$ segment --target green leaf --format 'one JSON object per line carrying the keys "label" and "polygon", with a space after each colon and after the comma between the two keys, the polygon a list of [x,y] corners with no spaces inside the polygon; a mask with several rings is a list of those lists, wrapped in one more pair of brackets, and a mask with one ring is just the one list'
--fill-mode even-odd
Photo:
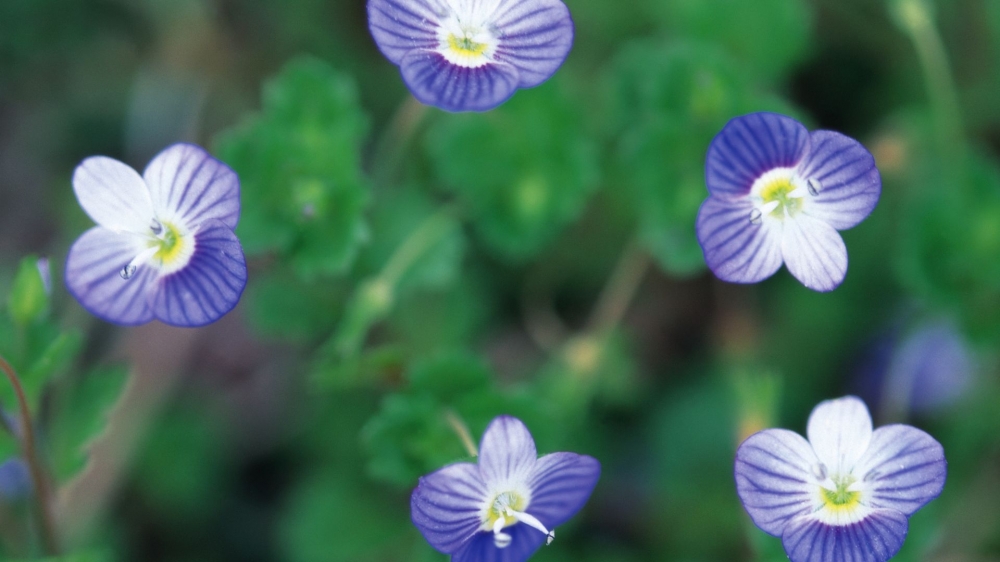
{"label": "green leaf", "polygon": [[812,33],[812,13],[807,3],[802,0],[756,0],[750,3],[743,0],[670,0],[650,3],[653,14],[667,28],[684,38],[700,40],[721,45],[742,64],[748,65],[754,73],[773,79],[781,78],[806,56]]}
{"label": "green leaf", "polygon": [[431,157],[434,172],[444,186],[456,195],[466,208],[471,223],[489,247],[502,257],[518,260],[529,258],[545,247],[562,229],[580,215],[588,199],[598,186],[597,147],[583,129],[579,115],[583,113],[577,101],[564,93],[557,82],[549,82],[544,86],[521,93],[496,110],[481,114],[451,114],[442,116],[427,134],[427,149]]}
{"label": "green leaf", "polygon": [[354,81],[316,59],[306,57],[291,61],[279,75],[265,85],[263,111],[236,128],[223,133],[217,140],[219,155],[240,175],[243,214],[238,233],[248,256],[276,252],[290,263],[301,278],[308,280],[318,276],[344,273],[348,270],[368,232],[363,213],[370,197],[360,167],[360,151],[368,130],[368,120],[361,110]]}
{"label": "green leaf", "polygon": [[110,410],[122,393],[128,378],[126,369],[104,369],[90,372],[85,376],[62,387],[55,398],[56,402],[51,423],[46,432],[48,440],[53,470],[58,481],[66,481],[86,465],[88,455],[87,446],[104,430]]}
{"label": "green leaf", "polygon": [[321,281],[305,282],[297,280],[290,272],[274,270],[255,276],[253,283],[248,285],[245,299],[248,304],[248,316],[255,329],[265,336],[307,343],[324,336],[334,327],[337,313],[342,307],[348,293],[344,285]]}
{"label": "green leaf", "polygon": [[[22,328],[29,324],[41,321],[47,313],[49,306],[49,296],[42,275],[48,275],[48,264],[47,260],[39,264],[40,260],[34,256],[28,256],[21,261],[10,292],[8,296],[8,311],[13,321]],[[45,268],[44,274],[40,266]]]}

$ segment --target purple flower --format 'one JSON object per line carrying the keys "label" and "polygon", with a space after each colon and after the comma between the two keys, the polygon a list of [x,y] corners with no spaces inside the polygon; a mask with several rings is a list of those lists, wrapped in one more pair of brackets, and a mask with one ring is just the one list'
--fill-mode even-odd
{"label": "purple flower", "polygon": [[823,130],[808,132],[802,124],[788,117],[771,113],[756,113],[732,119],[712,142],[707,154],[706,181],[710,195],[700,209],[696,225],[697,235],[709,268],[722,280],[738,283],[754,283],[770,277],[785,263],[791,273],[807,287],[819,291],[831,291],[843,281],[847,268],[847,250],[838,231],[854,227],[870,214],[879,200],[881,181],[873,156],[858,142],[839,133]]}
{"label": "purple flower", "polygon": [[796,433],[782,429],[769,429],[756,433],[743,442],[736,453],[735,478],[739,497],[754,523],[765,532],[781,538],[785,550],[792,562],[884,562],[896,554],[905,539],[909,516],[940,494],[946,478],[946,462],[941,445],[927,433],[907,425],[889,425],[873,431],[871,418],[864,403],[854,396],[819,403],[810,416],[807,429],[808,441]]}
{"label": "purple flower", "polygon": [[239,180],[231,169],[198,146],[177,143],[160,152],[150,163],[142,175],[117,160],[100,156],[85,159],[74,171],[73,187],[82,208],[99,225],[85,232],[70,248],[66,266],[66,282],[69,292],[91,313],[107,321],[124,325],[137,325],[157,319],[171,325],[191,327],[213,323],[237,304],[247,281],[247,269],[242,249],[234,232],[240,215]]}
{"label": "purple flower", "polygon": [[524,562],[544,543],[550,543],[554,537],[554,529],[565,522],[586,503],[600,475],[600,464],[593,457],[563,452],[538,457],[532,436],[522,422],[509,416],[501,416],[492,421],[481,439],[478,464],[458,463],[450,465],[421,479],[411,498],[412,520],[428,542],[439,551],[452,555],[452,562]]}
{"label": "purple flower", "polygon": [[382,53],[393,63],[399,66],[404,81],[418,101],[450,111],[486,111],[499,105],[511,97],[516,89],[537,86],[551,77],[564,61],[572,46],[574,27],[568,9],[561,0],[368,0],[367,6],[370,30]]}

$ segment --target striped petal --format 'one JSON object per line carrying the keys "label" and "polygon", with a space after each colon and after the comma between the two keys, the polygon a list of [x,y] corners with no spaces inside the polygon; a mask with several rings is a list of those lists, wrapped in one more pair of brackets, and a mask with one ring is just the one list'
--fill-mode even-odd
{"label": "striped petal", "polygon": [[809,442],[818,457],[832,474],[849,474],[868,449],[872,438],[872,421],[866,406],[860,399],[851,396],[838,399],[823,401],[814,408],[809,418],[807,432]]}
{"label": "striped petal", "polygon": [[574,37],[574,26],[569,10],[561,0],[508,0],[502,3],[493,17],[493,24],[500,34],[500,40],[495,56],[496,60],[508,63],[518,69],[519,87],[535,87],[551,77],[565,60],[571,49]]}
{"label": "striped petal", "polygon": [[809,181],[810,189],[816,193],[810,197],[807,213],[829,224],[838,230],[848,229],[858,224],[870,214],[879,200],[881,189],[881,180],[874,158],[868,150],[854,139],[833,131],[816,131],[811,134],[810,150],[798,168],[799,176]]}
{"label": "striped petal", "polygon": [[941,493],[946,479],[947,467],[942,446],[933,437],[914,427],[903,425],[888,425],[874,431],[867,451],[858,462],[854,472],[861,478],[866,500],[874,507],[891,509],[910,516]]}
{"label": "striped petal", "polygon": [[531,475],[537,459],[537,453],[534,441],[526,426],[518,419],[508,416],[499,416],[493,420],[487,428],[482,438],[479,450],[479,466],[483,479],[491,489],[505,489],[527,481]]}
{"label": "striped petal", "polygon": [[536,461],[529,483],[531,494],[530,503],[526,511],[540,520],[547,528],[552,529],[564,523],[584,506],[589,498],[600,476],[601,470],[600,463],[594,458],[573,453],[561,452],[544,456]]}
{"label": "striped petal", "polygon": [[148,189],[143,179],[135,170],[123,163],[108,157],[97,156],[86,159],[75,169],[72,182],[75,194],[84,211],[99,225],[116,232],[127,231],[137,233],[148,233],[154,217],[153,206]]}
{"label": "striped petal", "polygon": [[831,291],[842,283],[846,275],[848,261],[846,247],[839,233],[829,224],[811,216],[802,213],[784,221],[784,229],[781,241],[781,252],[785,263],[792,275],[809,288],[821,292]]}
{"label": "striped petal", "polygon": [[160,279],[157,289],[151,293],[150,304],[157,318],[168,324],[187,327],[201,326],[216,321],[236,306],[246,284],[247,270],[244,255],[236,235],[222,221],[214,220],[203,224],[194,237],[194,253],[187,264],[181,269]]}
{"label": "striped petal", "polygon": [[782,536],[782,543],[791,562],[886,562],[898,552],[906,537],[908,524],[905,515],[893,510],[882,509],[874,511],[859,522],[844,526],[829,526],[808,516],[797,517],[790,522]]}
{"label": "striped petal", "polygon": [[474,68],[455,65],[447,61],[444,56],[434,51],[414,50],[405,56],[400,64],[403,80],[416,98],[424,104],[435,106],[448,111],[486,111],[499,105],[511,97],[519,83],[518,72],[514,66],[502,62],[490,63]]}
{"label": "striped petal", "polygon": [[446,12],[444,7],[439,5],[436,0],[368,0],[367,7],[369,28],[381,52],[393,63],[399,65],[406,54],[414,50],[433,50],[438,44],[438,29],[440,25],[440,19]]}
{"label": "striped petal", "polygon": [[545,535],[539,531],[523,523],[519,523],[502,530],[511,536],[511,543],[503,549],[495,547],[493,532],[479,532],[468,542],[464,548],[452,556],[451,562],[524,562],[534,554],[542,545],[545,541]]}
{"label": "striped petal", "polygon": [[235,172],[200,147],[189,144],[175,144],[161,151],[148,165],[143,176],[148,187],[157,216],[160,220],[181,222],[191,229],[206,221],[215,219],[220,221],[231,230],[235,230],[238,222],[240,209],[239,181]]}
{"label": "striped petal", "polygon": [[814,473],[818,463],[818,459],[807,441],[800,435],[784,429],[767,429],[753,435],[744,441],[736,452],[735,475],[737,491],[742,503],[753,521],[760,529],[774,536],[781,536],[788,522],[798,516],[814,511],[816,507],[817,477]]}
{"label": "striped petal", "polygon": [[722,280],[737,283],[756,283],[774,274],[782,264],[780,223],[767,220],[751,222],[752,203],[747,198],[731,199],[712,196],[707,199],[700,209],[696,224],[696,233],[709,268]]}
{"label": "striped petal", "polygon": [[414,524],[433,547],[444,553],[451,554],[461,550],[475,534],[488,534],[492,541],[492,533],[479,533],[482,522],[481,517],[486,500],[486,486],[481,477],[477,466],[470,463],[457,463],[421,478],[411,497],[411,517]]}
{"label": "striped petal", "polygon": [[706,181],[709,192],[717,196],[742,196],[748,194],[755,180],[768,171],[778,168],[788,168],[796,166],[807,152],[809,144],[809,134],[803,125],[794,119],[773,113],[755,113],[732,119],[713,140],[709,148],[706,163]]}
{"label": "striped petal", "polygon": [[68,290],[88,312],[106,321],[123,325],[136,325],[146,323],[153,319],[154,315],[147,303],[147,296],[157,277],[156,269],[148,265],[141,265],[130,279],[123,279],[121,273],[124,267],[146,248],[144,238],[128,232],[117,232],[98,226],[86,231],[69,250],[66,266],[65,282]]}

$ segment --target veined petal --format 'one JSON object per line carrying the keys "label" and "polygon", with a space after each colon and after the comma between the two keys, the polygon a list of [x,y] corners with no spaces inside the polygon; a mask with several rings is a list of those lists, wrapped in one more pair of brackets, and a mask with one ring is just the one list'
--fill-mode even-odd
{"label": "veined petal", "polygon": [[830,224],[803,213],[784,221],[784,229],[781,242],[781,252],[785,263],[791,273],[808,288],[822,292],[831,291],[841,284],[845,278],[848,264],[846,245],[838,232]]}
{"label": "veined petal", "polygon": [[406,54],[413,50],[423,50],[434,49],[438,44],[438,31],[441,16],[445,13],[445,8],[439,4],[437,0],[368,0],[367,7],[369,28],[381,52],[393,63],[399,65]]}
{"label": "veined petal", "polygon": [[449,62],[439,53],[433,51],[415,50],[405,55],[400,64],[403,79],[415,97],[424,104],[435,106],[448,111],[486,111],[500,105],[513,94],[519,83],[518,71],[514,66],[501,62],[493,62],[474,68],[455,65]]}
{"label": "veined petal", "polygon": [[503,532],[511,535],[511,542],[506,548],[496,548],[494,541],[494,534],[490,532],[479,532],[459,551],[452,556],[451,562],[524,562],[534,554],[544,543],[546,539],[545,535],[539,531],[523,523],[518,523],[509,527],[504,528]]}
{"label": "veined petal", "polygon": [[486,501],[486,486],[481,477],[477,466],[470,463],[456,463],[421,478],[411,497],[411,519],[428,542],[439,551],[449,554],[457,552],[475,535],[480,532],[482,512]]}
{"label": "veined petal", "polygon": [[600,476],[601,466],[597,460],[588,456],[565,452],[546,455],[537,460],[528,484],[531,491],[531,502],[525,511],[537,518],[550,530],[564,523],[583,507],[589,498]]}
{"label": "veined petal", "polygon": [[97,224],[116,232],[127,231],[137,233],[148,233],[154,217],[153,206],[148,189],[143,179],[134,169],[119,161],[103,156],[86,158],[75,170],[72,181],[75,194],[82,208]]}
{"label": "veined petal", "polygon": [[516,484],[526,482],[531,475],[537,459],[537,451],[532,437],[526,426],[518,419],[508,416],[499,416],[493,420],[487,428],[480,443],[478,464],[483,478],[490,488],[504,489]]}
{"label": "veined petal", "polygon": [[561,0],[507,0],[502,2],[493,17],[494,27],[499,30],[500,42],[495,54],[496,60],[508,63],[517,68],[520,87],[535,87],[551,77],[565,60],[572,47],[574,36],[574,24],[568,8]]}
{"label": "veined petal", "polygon": [[871,213],[879,200],[881,188],[881,179],[873,156],[865,147],[855,140],[837,132],[821,130],[813,132],[810,137],[810,150],[798,167],[799,176],[809,182],[810,190],[816,193],[811,197],[806,212],[810,215],[826,222],[839,231],[856,226]]}
{"label": "veined petal", "polygon": [[147,304],[147,295],[157,276],[156,269],[149,265],[140,265],[130,279],[122,278],[121,273],[124,267],[146,248],[145,239],[129,232],[117,232],[98,226],[86,231],[70,248],[67,258],[65,280],[68,291],[92,314],[106,321],[123,325],[138,325],[151,321],[155,315]]}
{"label": "veined petal", "polygon": [[748,198],[733,199],[710,196],[700,208],[696,225],[696,233],[708,266],[721,280],[738,283],[754,283],[770,277],[780,268],[782,262],[781,249],[780,224],[769,220],[750,221],[754,206]]}
{"label": "veined petal", "polygon": [[942,445],[925,432],[911,426],[897,424],[881,427],[873,432],[867,451],[857,463],[854,472],[862,481],[865,500],[874,507],[891,509],[909,516],[935,498],[941,493],[946,479],[947,467]]}
{"label": "veined petal", "polygon": [[830,526],[806,515],[793,519],[788,525],[782,535],[783,546],[791,562],[886,562],[899,551],[906,537],[908,525],[906,516],[899,512],[887,509],[880,509],[872,512],[862,520],[846,526]]}
{"label": "veined petal", "polygon": [[244,254],[236,236],[228,226],[219,220],[212,220],[202,224],[202,228],[194,236],[194,252],[189,261],[183,268],[160,279],[156,290],[150,294],[150,304],[157,318],[171,325],[189,327],[201,326],[216,321],[235,307],[246,285],[247,271]]}
{"label": "veined petal", "polygon": [[818,480],[816,473],[818,460],[809,443],[801,436],[794,432],[782,429],[767,429],[752,435],[742,443],[736,453],[735,476],[737,491],[742,503],[753,521],[761,530],[780,537],[788,521],[800,515],[813,512],[816,506]]}
{"label": "veined petal", "polygon": [[809,442],[818,457],[826,466],[832,474],[849,474],[867,450],[872,439],[872,421],[866,405],[859,399],[853,396],[849,396],[838,399],[823,401],[814,408],[809,418],[807,432]]}
{"label": "veined petal", "polygon": [[240,209],[239,181],[234,171],[198,146],[180,143],[172,145],[159,153],[148,165],[143,176],[148,187],[155,211],[160,220],[179,220],[189,228],[194,228],[201,223],[213,219],[219,220],[231,230],[235,230],[238,222]]}
{"label": "veined petal", "polygon": [[706,183],[710,194],[718,196],[741,196],[749,193],[754,182],[765,173],[776,168],[787,168],[796,166],[807,152],[809,143],[809,133],[801,123],[788,117],[772,113],[754,113],[732,119],[713,140],[709,148],[706,163]]}

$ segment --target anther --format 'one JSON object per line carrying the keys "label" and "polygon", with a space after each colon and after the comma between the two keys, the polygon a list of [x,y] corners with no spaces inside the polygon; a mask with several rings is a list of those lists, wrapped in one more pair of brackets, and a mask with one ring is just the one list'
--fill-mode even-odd
{"label": "anther", "polygon": [[822,185],[820,181],[811,177],[807,182],[807,186],[809,193],[813,196],[817,196],[822,188]]}
{"label": "anther", "polygon": [[761,209],[755,208],[750,211],[750,223],[757,225],[761,224],[762,220],[762,214]]}

